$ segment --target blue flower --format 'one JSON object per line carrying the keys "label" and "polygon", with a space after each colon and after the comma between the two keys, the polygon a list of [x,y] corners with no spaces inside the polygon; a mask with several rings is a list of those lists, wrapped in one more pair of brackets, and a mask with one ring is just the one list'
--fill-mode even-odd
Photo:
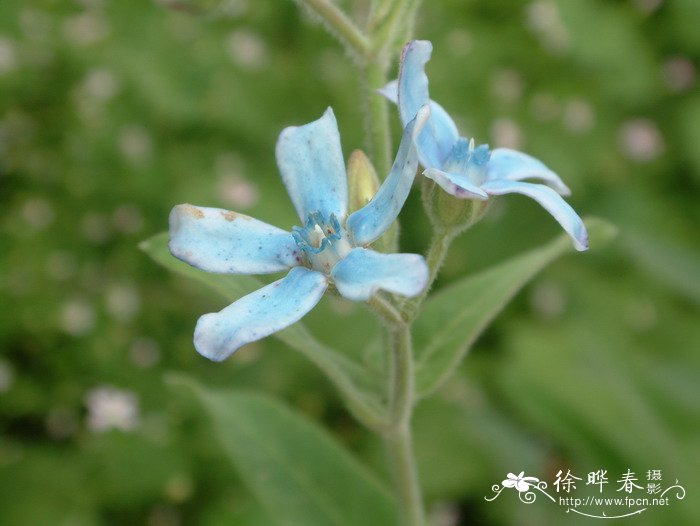
{"label": "blue flower", "polygon": [[[478,145],[460,136],[454,122],[440,105],[429,99],[428,79],[425,73],[425,65],[431,57],[432,45],[429,41],[411,41],[405,47],[402,55],[398,80],[390,83],[380,91],[385,97],[398,105],[400,116],[403,123],[409,122],[423,105],[430,103],[431,115],[419,137],[417,146],[419,159],[425,169],[424,174],[453,196],[466,199],[487,200],[492,196],[513,193],[524,194],[536,200],[554,217],[571,237],[577,250],[586,250],[588,246],[588,234],[582,221],[570,205],[563,200],[561,195],[569,195],[570,191],[560,178],[540,161],[526,154],[506,148],[489,149],[488,145]],[[539,179],[543,184],[536,184],[522,181],[529,178]]]}
{"label": "blue flower", "polygon": [[365,247],[380,237],[398,216],[412,185],[418,163],[415,141],[430,112],[426,105],[406,126],[397,156],[389,175],[370,202],[347,217],[347,178],[336,120],[330,107],[320,119],[306,125],[284,129],[277,143],[276,156],[282,179],[303,225],[289,232],[244,215],[220,209],[199,207],[186,204],[175,206],[170,215],[170,251],[174,256],[195,267],[213,273],[240,274],[263,274],[289,270],[285,277],[241,298],[219,312],[206,314],[199,319],[195,329],[194,344],[199,353],[215,362],[225,359],[244,344],[258,340],[295,323],[315,306],[331,283],[343,297],[357,301],[366,301],[379,290],[410,297],[422,292],[428,280],[428,268],[422,256],[414,254],[383,254]]}

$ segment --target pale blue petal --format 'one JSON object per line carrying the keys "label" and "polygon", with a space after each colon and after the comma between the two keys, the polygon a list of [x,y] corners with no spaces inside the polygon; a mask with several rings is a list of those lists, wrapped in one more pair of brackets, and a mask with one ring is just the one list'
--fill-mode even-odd
{"label": "pale blue petal", "polygon": [[[454,122],[446,111],[441,105],[430,99],[431,119],[433,122],[433,128],[437,136],[437,142],[440,144],[450,145],[450,151],[452,145],[456,142],[459,137],[459,132]],[[392,80],[377,92],[393,103],[398,105],[398,80]],[[446,145],[445,150],[448,150]]]}
{"label": "pale blue petal", "polygon": [[170,232],[169,247],[172,254],[184,262],[208,272],[240,274],[261,274],[278,272],[300,264],[301,254],[290,233],[245,215],[216,208],[198,207],[186,203],[173,207],[169,218]]}
{"label": "pale blue petal", "polygon": [[[398,102],[401,119],[404,124],[412,120],[422,106],[430,102],[428,87],[428,79],[425,73],[425,65],[430,58],[432,50],[432,44],[428,41],[411,41],[404,47],[398,81]],[[456,126],[445,110],[434,101],[431,105],[431,117],[419,137],[418,144],[418,153],[421,164],[427,168],[441,168],[459,136]]]}
{"label": "pale blue petal", "polygon": [[436,102],[431,100],[430,106],[431,110],[431,118],[426,128],[434,139],[437,149],[440,162],[444,163],[451,151],[454,144],[459,138],[459,133],[455,123],[443,107]]}
{"label": "pale blue petal", "polygon": [[552,188],[561,195],[567,196],[571,194],[570,190],[556,173],[549,169],[545,164],[533,157],[521,152],[505,148],[496,148],[491,153],[491,159],[487,166],[487,170],[486,174],[487,180],[495,180],[504,179],[512,181],[518,181],[531,178],[538,179]]}
{"label": "pale blue petal", "polygon": [[488,196],[485,191],[471,182],[468,176],[461,174],[450,173],[434,168],[428,168],[423,173],[424,176],[433,180],[442,188],[447,192],[452,195],[459,198],[466,199],[487,200]]}
{"label": "pale blue petal", "polygon": [[282,131],[277,142],[276,155],[278,166],[290,197],[303,224],[310,213],[319,212],[327,219],[333,213],[340,219],[344,218],[347,210],[347,180],[337,123],[332,109],[329,107],[321,118],[303,126],[286,128]]}
{"label": "pale blue petal", "polygon": [[302,267],[294,267],[287,276],[241,298],[219,312],[207,314],[199,318],[195,329],[194,340],[195,347],[200,354],[214,361],[223,361],[244,344],[259,340],[296,322],[306,314],[317,304],[327,287],[327,278],[321,273]]}
{"label": "pale blue petal", "polygon": [[550,187],[539,184],[501,180],[485,182],[481,188],[491,195],[501,195],[511,193],[519,193],[533,198],[553,216],[572,239],[577,250],[582,251],[588,249],[588,234],[583,222],[571,206],[558,194]]}
{"label": "pale blue petal", "polygon": [[382,290],[408,297],[412,297],[421,293],[427,284],[429,271],[426,262],[422,256],[414,254],[385,254],[358,247],[353,250],[333,268],[331,275],[337,289],[342,296],[355,301],[366,301],[377,291]]}
{"label": "pale blue petal", "polygon": [[347,223],[348,229],[356,245],[366,245],[380,237],[390,226],[397,217],[405,202],[415,177],[418,162],[415,145],[415,138],[419,134],[430,114],[429,106],[427,105],[420,109],[417,116],[406,126],[397,155],[390,173],[369,203],[349,216]]}
{"label": "pale blue petal", "polygon": [[398,104],[398,80],[392,80],[383,87],[377,90],[379,94],[383,95],[386,99],[395,104]]}

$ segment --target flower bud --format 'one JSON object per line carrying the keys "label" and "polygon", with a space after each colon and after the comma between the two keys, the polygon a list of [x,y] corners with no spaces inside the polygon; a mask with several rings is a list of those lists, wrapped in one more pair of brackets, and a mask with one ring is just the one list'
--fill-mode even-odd
{"label": "flower bud", "polygon": [[349,212],[351,213],[365,206],[372,198],[380,187],[380,183],[375,169],[371,162],[362,150],[354,150],[350,156],[347,166],[349,201]]}
{"label": "flower bud", "polygon": [[467,229],[482,219],[488,208],[490,201],[486,200],[464,199],[458,198],[446,192],[431,179],[424,177],[422,181],[422,202],[427,214],[436,230],[447,231],[455,235]]}
{"label": "flower bud", "polygon": [[[380,182],[375,169],[370,160],[362,150],[354,150],[349,158],[347,166],[349,201],[349,214],[363,207],[374,197],[380,186]],[[396,252],[398,248],[398,240],[399,230],[398,221],[395,221],[384,234],[372,244],[373,248],[381,252]]]}

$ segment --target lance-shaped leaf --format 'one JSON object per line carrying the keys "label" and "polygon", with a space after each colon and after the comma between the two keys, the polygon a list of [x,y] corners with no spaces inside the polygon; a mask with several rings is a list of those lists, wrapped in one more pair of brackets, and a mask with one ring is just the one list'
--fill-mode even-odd
{"label": "lance-shaped leaf", "polygon": [[[520,289],[549,264],[560,256],[573,251],[569,238],[565,235],[561,235],[550,243],[474,275],[459,280],[434,294],[424,305],[422,314],[416,321],[415,337],[416,345],[416,384],[418,396],[425,397],[437,389],[453,370],[457,367],[476,339]],[[614,237],[616,231],[613,226],[599,219],[591,219],[586,222],[593,249],[602,247]]]}
{"label": "lance-shaped leaf", "polygon": [[276,525],[287,526],[384,526],[397,523],[395,506],[389,492],[374,475],[320,427],[303,416],[270,397],[244,392],[211,390],[181,375],[169,378],[175,388],[190,387],[213,421],[215,436],[248,487],[265,508]]}

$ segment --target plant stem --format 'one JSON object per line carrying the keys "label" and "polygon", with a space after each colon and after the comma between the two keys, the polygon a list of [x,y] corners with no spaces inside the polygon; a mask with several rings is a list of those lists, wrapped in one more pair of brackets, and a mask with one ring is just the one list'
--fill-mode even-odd
{"label": "plant stem", "polygon": [[371,4],[366,28],[368,33],[372,33],[374,29],[377,25],[381,24],[389,12],[392,6],[397,0],[372,0]]}
{"label": "plant stem", "polygon": [[424,526],[425,521],[422,498],[413,448],[410,424],[414,400],[414,385],[412,345],[409,325],[403,325],[392,332],[392,346],[390,375],[389,414],[391,425],[386,434],[385,440],[392,467],[396,495],[403,526]]}
{"label": "plant stem", "polygon": [[445,230],[435,232],[427,254],[426,259],[429,269],[429,277],[427,285],[420,295],[405,302],[401,310],[404,317],[409,320],[415,319],[419,309],[425,299],[429,293],[447,254],[454,236],[452,232]]}
{"label": "plant stem", "polygon": [[405,322],[400,313],[391,302],[379,294],[375,294],[368,300],[367,304],[385,323],[390,329],[393,329],[401,326],[405,324]]}
{"label": "plant stem", "polygon": [[392,465],[395,487],[402,526],[425,526],[425,516],[419,484],[417,470],[413,452],[411,432],[407,426],[400,432],[386,438],[386,445],[389,452]]}
{"label": "plant stem", "polygon": [[396,39],[399,27],[402,25],[407,26],[409,21],[406,16],[413,0],[394,0],[386,11],[385,17],[377,31],[372,37],[372,41],[375,52],[383,52],[388,48],[392,47]]}
{"label": "plant stem", "polygon": [[418,475],[413,449],[410,424],[414,403],[414,366],[410,325],[406,323],[397,310],[390,302],[376,294],[368,303],[373,310],[385,321],[390,339],[388,386],[388,421],[384,433],[385,441],[391,464],[397,502],[401,514],[403,526],[424,526],[425,522],[423,504]]}
{"label": "plant stem", "polygon": [[370,41],[367,37],[348,17],[345,13],[329,0],[295,0],[301,5],[306,7],[321,18],[332,32],[338,36],[344,44],[361,57],[367,56],[370,52],[372,48]]}
{"label": "plant stem", "polygon": [[389,114],[386,100],[375,91],[387,84],[387,59],[382,55],[369,58],[364,66],[364,90],[366,114],[366,131],[368,139],[370,153],[381,179],[386,176],[390,170],[392,161],[391,154],[391,138],[389,124]]}
{"label": "plant stem", "polygon": [[389,379],[390,386],[389,397],[389,418],[392,428],[398,429],[406,426],[410,419],[413,403],[413,367],[412,344],[409,327],[403,325],[392,331],[391,365]]}

